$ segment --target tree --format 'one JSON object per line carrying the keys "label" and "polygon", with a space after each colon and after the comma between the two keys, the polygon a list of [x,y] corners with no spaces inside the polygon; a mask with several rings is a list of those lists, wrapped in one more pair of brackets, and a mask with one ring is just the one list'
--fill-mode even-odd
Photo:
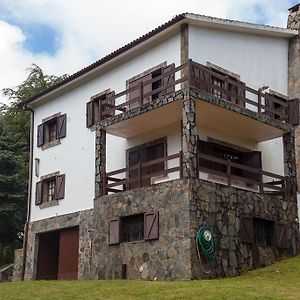
{"label": "tree", "polygon": [[26,217],[29,152],[30,128],[30,112],[21,108],[20,103],[65,79],[68,75],[63,75],[59,77],[53,75],[49,76],[44,74],[41,68],[34,64],[26,70],[29,72],[27,79],[19,85],[13,88],[6,88],[2,90],[4,96],[8,98],[10,102],[8,105],[2,104],[0,107],[0,264],[11,261],[13,254],[13,249],[21,246],[23,235],[23,230]]}

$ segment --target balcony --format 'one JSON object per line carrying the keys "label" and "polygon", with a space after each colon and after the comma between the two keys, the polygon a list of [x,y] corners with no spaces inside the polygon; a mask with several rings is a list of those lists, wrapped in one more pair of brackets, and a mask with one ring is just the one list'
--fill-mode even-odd
{"label": "balcony", "polygon": [[[216,182],[231,187],[245,189],[262,194],[267,194],[285,199],[289,199],[289,181],[289,177],[283,176],[244,164],[238,163],[229,158],[225,159],[220,158],[198,151],[197,155],[198,167],[197,173],[199,179]],[[140,188],[159,183],[182,178],[182,152],[179,153],[144,162],[140,162],[132,166],[112,171],[107,173],[103,172],[102,177],[104,181],[102,194],[105,195],[113,193],[118,193],[137,188]],[[203,174],[217,176],[213,179],[203,179]]]}
{"label": "balcony", "polygon": [[[114,117],[117,121],[110,124],[107,128],[107,132],[125,137],[140,134],[139,128],[143,127],[153,130],[157,126],[163,126],[177,122],[181,117],[180,108],[180,104],[165,99],[189,86],[191,90],[198,91],[214,99],[214,104],[218,103],[218,99],[255,113],[258,117],[263,116],[277,121],[294,125],[299,125],[299,100],[295,99],[289,100],[284,96],[270,90],[266,91],[266,88],[256,90],[248,86],[244,83],[229,76],[223,74],[191,60],[188,62],[175,68],[173,63],[166,72],[162,72],[149,80],[137,82],[136,84],[121,92],[117,93],[111,93],[104,99],[98,99],[97,106],[97,120],[102,121],[106,121]],[[262,131],[266,135],[254,137],[254,140],[261,141],[276,137],[282,134],[271,129],[270,126],[263,129],[262,126],[248,120],[248,124],[244,127],[249,131],[253,127],[253,133],[258,134]],[[224,112],[224,108],[218,110],[213,107],[211,103],[200,101],[203,103],[197,105],[197,116],[203,109],[210,111],[215,109],[214,114],[218,114],[223,117],[225,126],[232,117],[237,113],[230,111]],[[136,111],[146,106],[151,108],[147,110],[148,114],[143,116],[143,126],[137,126],[141,121],[141,116],[137,113],[135,116],[135,121],[119,118],[124,113]],[[161,102],[168,103],[168,108],[158,104]],[[240,120],[232,125],[235,129]],[[152,122],[157,119],[160,122]],[[124,123],[118,125],[121,120]],[[199,117],[200,121],[204,115]]]}

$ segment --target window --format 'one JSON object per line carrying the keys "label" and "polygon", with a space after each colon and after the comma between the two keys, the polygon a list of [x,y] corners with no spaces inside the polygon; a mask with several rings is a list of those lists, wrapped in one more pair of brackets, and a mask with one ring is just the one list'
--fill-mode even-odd
{"label": "window", "polygon": [[[153,141],[147,144],[141,145],[132,149],[128,149],[128,167],[136,165],[140,163],[148,162],[156,159],[161,158],[167,155],[167,151],[166,140],[165,138],[159,140]],[[159,176],[157,173],[165,169],[165,162],[160,162],[162,163],[158,163],[144,167],[142,167],[141,175],[149,175],[153,174],[153,177]],[[129,178],[137,180],[129,184],[129,189],[135,188],[139,186],[138,177],[138,170],[137,169],[129,171]],[[141,186],[149,186],[151,183],[151,175],[148,178],[141,180]]]}
{"label": "window", "polygon": [[154,240],[159,238],[159,212],[152,212],[150,213],[144,213],[133,215],[125,216],[113,219],[109,221],[108,228],[108,241],[109,245],[119,244],[121,242],[129,242],[145,240]]}
{"label": "window", "polygon": [[[217,158],[224,160],[229,160],[238,164],[249,166],[254,168],[261,169],[261,152],[257,151],[247,151],[245,148],[245,151],[239,150],[235,148],[212,142],[201,141],[199,138],[198,143],[198,151],[202,154]],[[205,159],[199,159],[199,167],[203,169],[213,170],[226,174],[227,170],[226,164],[215,162]],[[259,174],[248,171],[243,170],[232,166],[232,175],[257,180],[259,180]]]}
{"label": "window", "polygon": [[275,223],[274,221],[261,218],[254,218],[250,216],[240,216],[240,238],[242,243],[246,243],[255,244],[258,246],[272,247],[276,245],[277,248],[288,248],[289,246],[287,236],[287,228],[286,224],[282,223]]}
{"label": "window", "polygon": [[263,219],[255,218],[253,219],[254,233],[254,240],[257,245],[262,246],[270,247],[275,245],[275,238],[274,221]]}
{"label": "window", "polygon": [[144,238],[144,214],[137,214],[139,215],[135,215],[124,217],[122,219],[122,241],[125,242],[136,241],[145,239]]}
{"label": "window", "polygon": [[43,122],[42,124],[38,125],[37,130],[37,146],[39,147],[44,146],[48,146],[47,147],[56,145],[60,140],[60,139],[65,137],[66,135],[66,114],[62,114],[64,115],[59,115],[52,117],[46,118]]}
{"label": "window", "polygon": [[36,195],[35,204],[38,205],[56,200],[59,200],[64,198],[65,194],[65,176],[64,174],[60,175],[50,175],[52,174],[42,177],[42,180],[36,183]]}
{"label": "window", "polygon": [[[129,110],[140,106],[140,104],[145,104],[152,101],[157,99],[169,93],[174,92],[175,88],[173,84],[175,80],[175,74],[171,72],[175,67],[174,63],[169,65],[164,67],[159,67],[153,70],[147,72],[147,71],[140,75],[141,76],[136,76],[132,79],[128,80],[128,88],[133,90],[129,92],[129,97],[128,101],[136,99],[136,100],[129,104]],[[154,91],[162,87],[168,85],[168,87],[159,91],[152,93]],[[159,77],[164,74],[168,73],[170,72],[172,73],[162,78]],[[152,79],[155,81],[149,83]],[[153,79],[158,78],[157,81]]]}
{"label": "window", "polygon": [[46,203],[44,202],[49,202],[53,200],[55,200],[55,191],[56,183],[56,179],[55,177],[47,180],[44,180],[42,184],[43,192],[42,190],[43,202]]}
{"label": "window", "polygon": [[114,112],[107,112],[115,106],[114,91],[106,91],[108,92],[101,93],[92,97],[91,96],[91,101],[88,102],[86,108],[86,125],[88,128],[96,124],[96,123],[102,119],[108,118],[114,116]]}

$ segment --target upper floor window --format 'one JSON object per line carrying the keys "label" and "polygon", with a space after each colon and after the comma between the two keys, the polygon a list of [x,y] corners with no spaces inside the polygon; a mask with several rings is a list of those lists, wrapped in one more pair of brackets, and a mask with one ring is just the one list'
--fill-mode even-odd
{"label": "upper floor window", "polygon": [[[155,100],[168,93],[174,92],[175,88],[174,82],[175,80],[175,74],[171,71],[175,69],[175,64],[165,65],[165,63],[160,65],[142,73],[132,78],[127,81],[128,88],[132,90],[129,93],[129,97],[128,101],[132,100],[133,102],[129,104],[129,109],[132,109],[138,107],[142,104],[146,104],[153,100]],[[167,75],[163,77],[164,73]]]}
{"label": "upper floor window", "polygon": [[42,124],[38,125],[37,130],[37,146],[42,148],[45,149],[49,147],[53,146],[59,143],[60,142],[60,138],[64,138],[66,135],[66,114],[60,115],[61,114],[57,114],[43,120]]}
{"label": "upper floor window", "polygon": [[114,116],[114,112],[108,112],[110,109],[114,107],[115,103],[114,95],[114,91],[106,91],[104,92],[93,96],[86,106],[86,125],[88,128],[93,126],[94,125],[103,118],[106,118]]}

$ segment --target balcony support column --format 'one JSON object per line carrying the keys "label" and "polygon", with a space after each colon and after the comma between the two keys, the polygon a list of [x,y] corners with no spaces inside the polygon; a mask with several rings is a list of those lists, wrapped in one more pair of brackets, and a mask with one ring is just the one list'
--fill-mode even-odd
{"label": "balcony support column", "polygon": [[289,198],[285,199],[286,213],[290,224],[288,224],[291,228],[292,235],[291,240],[292,254],[295,255],[300,248],[299,222],[298,218],[299,218],[297,203],[297,173],[296,166],[295,143],[295,130],[284,134],[283,137],[284,166],[285,175],[289,176],[290,180],[289,189]]}
{"label": "balcony support column", "polygon": [[96,157],[95,166],[95,198],[101,197],[105,194],[104,191],[104,180],[103,176],[106,171],[106,131],[105,131],[101,129],[97,125],[96,132],[96,140],[95,159]]}
{"label": "balcony support column", "polygon": [[190,94],[190,90],[186,89],[183,101],[182,114],[182,125],[181,129],[182,149],[182,178],[197,178],[197,139],[196,116],[196,107],[195,98]]}
{"label": "balcony support column", "polygon": [[290,178],[290,197],[291,201],[295,201],[296,203],[297,181],[296,161],[295,150],[295,134],[294,130],[290,132],[283,134],[283,140],[284,160],[285,176],[289,176]]}

